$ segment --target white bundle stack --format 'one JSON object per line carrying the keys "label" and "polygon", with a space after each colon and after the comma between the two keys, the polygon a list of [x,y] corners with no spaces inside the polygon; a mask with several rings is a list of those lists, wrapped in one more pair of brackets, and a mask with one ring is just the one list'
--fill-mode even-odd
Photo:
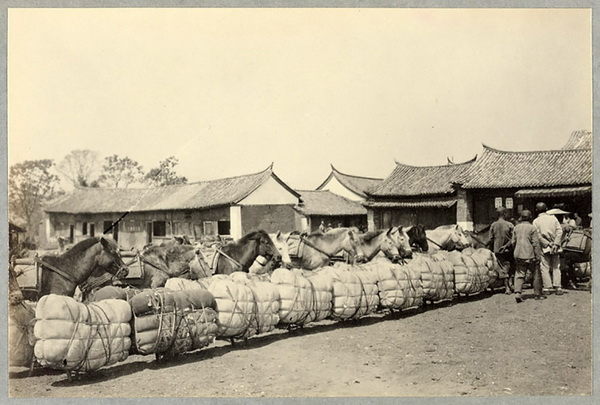
{"label": "white bundle stack", "polygon": [[313,310],[313,302],[314,298],[312,285],[308,280],[297,273],[283,268],[275,270],[271,275],[271,283],[277,286],[280,297],[280,309],[279,311],[280,323],[291,325],[303,325],[309,322],[311,314]]}
{"label": "white bundle stack", "polygon": [[34,335],[37,340],[34,349],[35,357],[42,366],[62,370],[87,372],[127,359],[131,344],[130,336],[131,332],[130,322],[132,315],[132,310],[128,302],[122,300],[112,299],[86,304],[79,303],[70,297],[51,294],[42,297],[38,302],[35,313],[37,321],[34,327]]}
{"label": "white bundle stack", "polygon": [[169,278],[166,282],[164,288],[175,291],[188,290],[186,291],[195,290],[205,290],[208,288],[196,280],[192,280],[180,278],[174,277],[176,278]]}
{"label": "white bundle stack", "polygon": [[500,278],[501,269],[500,268],[500,264],[495,254],[491,250],[484,248],[472,249],[474,248],[467,248],[462,251],[463,255],[471,256],[472,259],[480,266],[485,266],[488,271],[488,288],[496,288],[504,286],[504,279]]}
{"label": "white bundle stack", "polygon": [[474,257],[456,251],[450,252],[440,252],[454,265],[455,285],[455,292],[465,294],[477,294],[485,290],[489,284],[489,280],[488,269],[484,261],[479,257]]}
{"label": "white bundle stack", "polygon": [[415,308],[421,306],[423,302],[423,289],[419,270],[412,264],[401,265],[392,263],[387,260],[377,260],[361,265],[360,267],[376,274],[378,280],[379,298],[381,307],[397,310]]}
{"label": "white bundle stack", "polygon": [[333,296],[333,284],[331,278],[317,272],[297,269],[293,270],[298,276],[308,280],[312,286],[313,292],[313,302],[307,322],[317,322],[326,319],[331,316]]}
{"label": "white bundle stack", "polygon": [[206,289],[179,290],[175,291],[164,288],[149,290],[144,290],[129,299],[129,303],[133,312],[132,329],[133,348],[136,353],[143,354],[153,354],[170,357],[175,355],[205,347],[214,341],[217,331],[217,314],[215,309],[216,305],[213,296]]}
{"label": "white bundle stack", "polygon": [[[378,282],[379,281],[377,275],[370,271],[364,270],[355,266],[350,269],[360,280],[364,295],[357,317],[365,316],[376,311],[380,304]],[[388,260],[387,258],[383,257],[382,260]]]}
{"label": "white bundle stack", "polygon": [[8,307],[8,344],[9,366],[30,366],[33,360],[34,354],[34,344],[33,327],[35,320],[35,303],[23,301],[17,304],[10,303]]}
{"label": "white bundle stack", "polygon": [[256,304],[256,320],[257,334],[267,333],[275,329],[276,325],[279,323],[280,297],[278,287],[269,282],[255,281],[248,273],[240,272],[233,272],[230,276],[233,281],[247,286],[252,290]]}
{"label": "white bundle stack", "polygon": [[257,334],[257,305],[252,291],[248,286],[241,284],[235,282],[228,277],[224,278],[218,278],[213,276],[212,281],[208,287],[208,291],[214,296],[218,313],[219,327],[216,337],[223,338],[229,338],[244,339]]}
{"label": "white bundle stack", "polygon": [[454,290],[454,266],[442,256],[438,255],[415,254],[411,264],[419,269],[423,290],[423,299],[433,302],[437,302],[445,300],[449,300],[453,298]]}
{"label": "white bundle stack", "polygon": [[[357,319],[369,313],[374,312],[377,307],[376,301],[373,295],[373,290],[371,286],[365,287],[361,278],[357,274],[359,269],[355,272],[351,266],[343,264],[339,264],[334,267],[321,268],[317,272],[332,279],[333,287],[333,305],[331,317],[338,320]],[[372,285],[376,287],[377,277],[370,278],[364,275],[365,280],[373,280]],[[377,290],[375,290],[375,297],[377,294]]]}

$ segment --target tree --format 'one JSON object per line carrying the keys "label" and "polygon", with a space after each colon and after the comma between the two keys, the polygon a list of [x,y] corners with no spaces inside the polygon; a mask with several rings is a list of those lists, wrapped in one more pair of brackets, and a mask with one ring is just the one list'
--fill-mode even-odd
{"label": "tree", "polygon": [[174,169],[178,163],[178,159],[172,156],[159,163],[159,167],[151,169],[145,176],[145,180],[148,184],[160,186],[183,184],[187,183],[187,178],[182,176],[177,176]]}
{"label": "tree", "polygon": [[116,188],[121,187],[127,188],[130,184],[143,180],[144,175],[142,166],[138,162],[126,157],[121,158],[116,154],[105,158],[105,162],[102,168],[102,173],[97,181],[103,185]]}
{"label": "tree", "polygon": [[27,234],[35,239],[38,232],[37,226],[42,217],[42,204],[52,198],[56,196],[59,179],[57,175],[51,172],[53,161],[48,159],[42,160],[25,161],[11,166],[9,170],[9,179],[8,183],[9,199],[9,211],[11,217],[25,222],[26,226]]}
{"label": "tree", "polygon": [[99,153],[91,150],[73,150],[62,160],[58,166],[58,171],[62,174],[77,187],[97,187],[97,181],[93,178],[100,164],[99,161]]}

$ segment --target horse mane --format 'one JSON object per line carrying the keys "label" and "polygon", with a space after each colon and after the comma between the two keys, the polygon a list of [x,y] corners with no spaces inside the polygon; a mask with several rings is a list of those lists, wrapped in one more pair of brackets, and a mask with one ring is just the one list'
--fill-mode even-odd
{"label": "horse mane", "polygon": [[100,242],[100,237],[91,237],[80,242],[76,244],[70,249],[58,256],[53,254],[46,255],[42,256],[42,259],[50,264],[55,265],[63,260],[72,258],[77,256],[90,248],[96,244]]}
{"label": "horse mane", "polygon": [[270,238],[266,231],[262,230],[256,230],[258,231],[253,231],[245,235],[237,241],[239,242],[237,243],[244,244],[251,240],[255,240],[259,238],[266,237]]}
{"label": "horse mane", "polygon": [[446,225],[441,225],[437,227],[434,229],[432,230],[443,230],[450,229],[457,226],[455,225],[457,224],[450,224]]}
{"label": "horse mane", "polygon": [[382,230],[375,230],[377,231],[372,231],[365,233],[362,235],[361,236],[362,240],[366,242],[369,242],[379,236],[383,232],[385,232]]}

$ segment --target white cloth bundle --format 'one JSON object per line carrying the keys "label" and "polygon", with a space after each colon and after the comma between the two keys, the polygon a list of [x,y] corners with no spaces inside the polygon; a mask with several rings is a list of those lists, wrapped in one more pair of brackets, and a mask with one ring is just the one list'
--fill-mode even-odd
{"label": "white cloth bundle", "polygon": [[176,278],[169,278],[166,282],[164,288],[175,291],[186,290],[205,290],[208,288],[197,280],[192,280],[180,278],[174,277]]}
{"label": "white cloth bundle", "polygon": [[257,334],[266,333],[272,331],[279,322],[280,299],[278,287],[270,282],[256,281],[248,273],[240,272],[233,272],[230,276],[233,281],[247,286],[252,290],[256,304],[256,320]]}
{"label": "white cloth bundle", "polygon": [[432,255],[424,254],[415,254],[413,259],[410,264],[419,269],[423,290],[423,299],[435,302],[452,299],[454,294],[454,266],[442,256],[436,254]]}
{"label": "white cloth bundle", "polygon": [[9,366],[30,366],[33,360],[34,354],[34,346],[33,327],[35,316],[35,304],[27,301],[22,301],[17,304],[9,304],[8,311],[8,339],[9,361]]}
{"label": "white cloth bundle", "polygon": [[484,260],[481,256],[474,256],[456,251],[449,252],[441,251],[439,253],[444,255],[454,266],[455,291],[458,293],[469,294],[476,294],[486,290],[489,284],[489,276],[485,258]]}
{"label": "white cloth bundle", "polygon": [[394,309],[406,309],[415,308],[421,306],[423,302],[423,290],[420,273],[414,265],[408,264],[402,265],[391,263],[388,259],[382,260],[377,259],[368,263],[358,266],[377,275],[379,293],[380,305],[385,308]]}
{"label": "white cloth bundle", "polygon": [[491,250],[484,248],[472,249],[474,248],[467,248],[462,251],[463,255],[471,256],[472,259],[476,262],[478,266],[483,266],[487,267],[488,273],[488,288],[496,288],[504,285],[504,279],[500,279],[500,265],[495,254]]}
{"label": "white cloth bundle", "polygon": [[271,276],[271,283],[277,286],[280,297],[280,312],[279,310],[280,323],[291,325],[303,325],[309,321],[313,310],[313,302],[314,298],[312,284],[305,278],[296,272],[283,268],[275,269]]}
{"label": "white cloth bundle", "polygon": [[128,356],[131,345],[130,335],[131,331],[130,322],[132,314],[131,308],[127,301],[112,299],[86,304],[79,303],[70,297],[51,294],[42,297],[38,302],[35,313],[37,320],[34,327],[36,341],[34,350],[35,356],[42,366],[61,370],[90,371],[125,360]]}
{"label": "white cloth bundle", "polygon": [[164,288],[152,290],[145,290],[133,297],[129,301],[133,314],[133,343],[135,351],[140,354],[160,354],[169,356],[201,348],[213,342],[217,332],[215,303],[212,295],[204,289],[182,290],[175,291]]}
{"label": "white cloth bundle", "polygon": [[317,322],[329,318],[331,315],[333,303],[333,283],[331,277],[321,274],[317,271],[309,271],[297,269],[293,270],[298,276],[306,279],[311,283],[313,292],[313,301],[307,322]]}
{"label": "white cloth bundle", "polygon": [[326,267],[320,269],[316,272],[331,278],[333,286],[333,297],[332,318],[341,320],[352,319],[357,319],[376,310],[378,304],[377,295],[377,278],[363,274],[361,279],[358,274],[361,269],[344,264],[336,264],[336,267]]}
{"label": "white cloth bundle", "polygon": [[253,292],[250,287],[233,281],[229,276],[219,277],[213,276],[211,281],[208,287],[208,291],[213,294],[215,299],[219,322],[217,338],[231,338],[244,339],[257,334],[257,303],[255,300]]}

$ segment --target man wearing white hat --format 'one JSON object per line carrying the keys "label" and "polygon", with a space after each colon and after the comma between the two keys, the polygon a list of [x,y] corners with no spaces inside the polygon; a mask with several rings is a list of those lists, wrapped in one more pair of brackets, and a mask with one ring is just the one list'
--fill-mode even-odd
{"label": "man wearing white hat", "polygon": [[538,216],[533,222],[533,226],[537,229],[540,239],[542,254],[540,265],[543,284],[544,293],[548,294],[551,288],[556,289],[556,295],[562,295],[563,293],[561,282],[560,260],[558,254],[563,233],[562,228],[557,218],[547,212],[547,207],[545,203],[541,202],[536,204],[535,208]]}

